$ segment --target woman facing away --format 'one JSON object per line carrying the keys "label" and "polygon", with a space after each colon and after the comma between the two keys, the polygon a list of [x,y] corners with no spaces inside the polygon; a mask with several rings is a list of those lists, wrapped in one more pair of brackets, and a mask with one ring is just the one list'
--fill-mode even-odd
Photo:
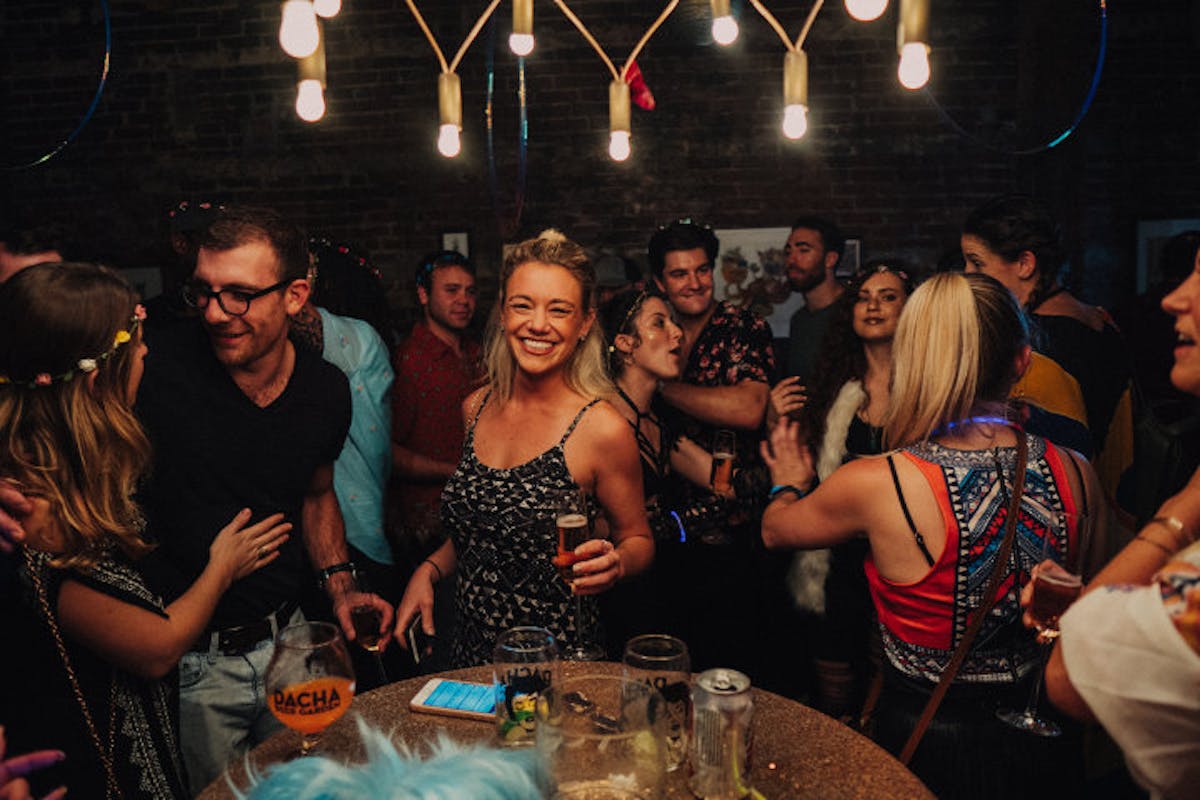
{"label": "woman facing away", "polygon": [[[836,308],[806,396],[796,377],[782,379],[770,393],[774,417],[798,416],[806,443],[815,456],[815,468],[821,481],[829,477],[839,466],[855,458],[882,453],[883,421],[891,400],[892,345],[902,309],[917,285],[906,266],[893,260],[874,260],[852,277]],[[869,653],[873,612],[863,566],[869,548],[865,539],[855,538],[830,547],[797,553],[788,579],[797,607],[813,615],[808,651],[815,679],[814,696],[815,706],[836,719],[862,708],[870,667]]]}
{"label": "woman facing away", "polygon": [[147,349],[141,338],[144,313],[133,290],[114,272],[89,264],[55,263],[29,267],[0,286],[0,474],[17,485],[32,503],[33,511],[19,520],[26,532],[22,557],[5,614],[5,636],[13,646],[5,659],[0,701],[10,742],[19,750],[50,747],[66,751],[66,761],[38,776],[41,784],[65,783],[79,797],[178,798],[186,797],[168,676],[207,623],[221,594],[236,580],[273,561],[290,528],[277,513],[249,527],[250,510],[242,510],[212,542],[208,567],[182,597],[167,606],[147,586],[135,562],[153,546],[142,538],[142,516],[131,496],[149,463],[149,444],[132,411]]}
{"label": "woman facing away", "polygon": [[[894,753],[904,744],[977,607],[994,568],[1002,571],[995,602],[911,763],[912,770],[941,797],[1013,797],[1070,790],[1078,778],[1079,754],[1075,737],[1049,741],[1006,727],[993,716],[996,706],[1022,707],[1040,659],[1033,635],[1021,626],[1018,592],[1040,559],[1045,536],[1058,561],[1078,564],[1089,507],[1101,501],[1093,470],[1077,455],[1013,428],[1005,419],[1005,398],[1029,359],[1028,328],[1012,293],[988,276],[947,273],[934,276],[913,294],[902,313],[894,341],[891,404],[883,420],[884,446],[899,448],[885,456],[856,459],[837,470],[809,495],[815,476],[811,454],[797,440],[797,424],[785,419],[776,427],[763,451],[776,484],[795,488],[778,492],[763,517],[763,537],[768,547],[828,547],[865,534],[871,547],[865,566],[886,655],[884,688],[875,717],[877,740]],[[1015,542],[1009,560],[997,566],[994,556],[1003,537],[1017,464],[1019,436],[1028,450]]]}
{"label": "woman facing away", "polygon": [[[425,632],[433,634],[433,583],[456,572],[457,623],[451,657],[455,667],[489,662],[497,635],[516,625],[546,626],[561,642],[576,642],[581,627],[594,629],[597,608],[592,600],[581,605],[587,619],[577,620],[572,594],[592,596],[645,569],[655,552],[645,514],[637,443],[623,417],[603,399],[614,393],[604,369],[602,335],[595,323],[595,274],[582,248],[554,230],[516,245],[506,257],[500,277],[501,292],[485,346],[487,383],[462,404],[466,432],[461,462],[442,495],[442,520],[450,538],[415,570],[397,612],[397,637],[405,647],[404,629],[419,612]],[[557,546],[552,493],[581,488],[606,514],[611,539],[592,539],[576,548],[571,586],[560,578],[552,561]]]}

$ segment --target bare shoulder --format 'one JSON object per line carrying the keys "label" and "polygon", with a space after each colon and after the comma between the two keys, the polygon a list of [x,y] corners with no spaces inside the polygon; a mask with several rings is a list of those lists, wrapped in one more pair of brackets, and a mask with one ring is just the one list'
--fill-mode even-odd
{"label": "bare shoulder", "polygon": [[613,405],[602,399],[586,411],[576,429],[576,435],[587,450],[597,453],[611,453],[614,448],[632,447],[636,451],[636,444],[631,427],[627,421]]}
{"label": "bare shoulder", "polygon": [[[822,482],[822,486],[828,485],[847,492],[875,492],[891,484],[890,469],[887,462],[888,454],[862,456],[844,464]],[[904,459],[897,459],[897,468],[901,469],[899,462]]]}

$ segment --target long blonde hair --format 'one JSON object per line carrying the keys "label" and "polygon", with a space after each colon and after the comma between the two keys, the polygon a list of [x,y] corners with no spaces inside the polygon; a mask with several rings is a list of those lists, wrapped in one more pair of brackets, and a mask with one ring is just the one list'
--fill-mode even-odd
{"label": "long blonde hair", "polygon": [[141,334],[135,292],[119,275],[101,266],[67,263],[35,265],[15,275],[0,287],[0,475],[15,480],[28,495],[48,500],[52,521],[65,546],[52,563],[61,567],[90,565],[114,545],[133,558],[151,549],[141,537],[141,513],[131,497],[149,464],[150,445],[129,404],[129,383]]}
{"label": "long blonde hair", "polygon": [[[491,389],[498,403],[502,405],[511,397],[517,366],[503,329],[501,314],[507,295],[507,283],[518,267],[531,261],[562,266],[576,279],[581,289],[583,314],[593,313],[596,284],[595,272],[582,246],[570,240],[557,230],[549,229],[512,247],[506,255],[500,276],[500,295],[491,315],[484,351],[484,363]],[[600,324],[594,323],[583,340],[575,348],[566,364],[564,378],[569,388],[586,397],[611,397],[615,392],[605,367],[603,335]]]}
{"label": "long blonde hair", "polygon": [[941,273],[927,280],[910,296],[901,315],[894,340],[891,402],[883,424],[885,441],[890,448],[902,447],[931,438],[949,424],[985,412],[1003,413],[1008,392],[1017,378],[1016,359],[1029,340],[1028,324],[1013,294],[997,281],[983,274]]}

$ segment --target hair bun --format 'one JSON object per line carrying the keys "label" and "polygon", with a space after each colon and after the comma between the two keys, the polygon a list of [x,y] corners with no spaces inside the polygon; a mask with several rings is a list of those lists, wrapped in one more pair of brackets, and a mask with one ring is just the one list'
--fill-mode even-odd
{"label": "hair bun", "polygon": [[555,228],[548,228],[539,233],[537,237],[538,239],[556,243],[560,243],[568,241],[567,236]]}

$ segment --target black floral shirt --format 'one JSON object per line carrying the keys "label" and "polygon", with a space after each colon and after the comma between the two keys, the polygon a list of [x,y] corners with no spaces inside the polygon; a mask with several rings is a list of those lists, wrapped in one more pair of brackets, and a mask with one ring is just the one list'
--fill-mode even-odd
{"label": "black floral shirt", "polygon": [[[768,383],[775,367],[772,332],[766,321],[756,313],[720,301],[698,339],[681,374],[681,382],[704,387],[731,386],[746,380]],[[762,498],[741,498],[728,502],[676,475],[680,483],[675,496],[679,498],[677,511],[689,541],[714,531],[733,533],[730,529],[757,519]],[[672,409],[670,427],[707,449],[711,446],[716,427]],[[758,449],[762,431],[738,430],[737,435],[737,469],[751,469],[761,464]]]}

